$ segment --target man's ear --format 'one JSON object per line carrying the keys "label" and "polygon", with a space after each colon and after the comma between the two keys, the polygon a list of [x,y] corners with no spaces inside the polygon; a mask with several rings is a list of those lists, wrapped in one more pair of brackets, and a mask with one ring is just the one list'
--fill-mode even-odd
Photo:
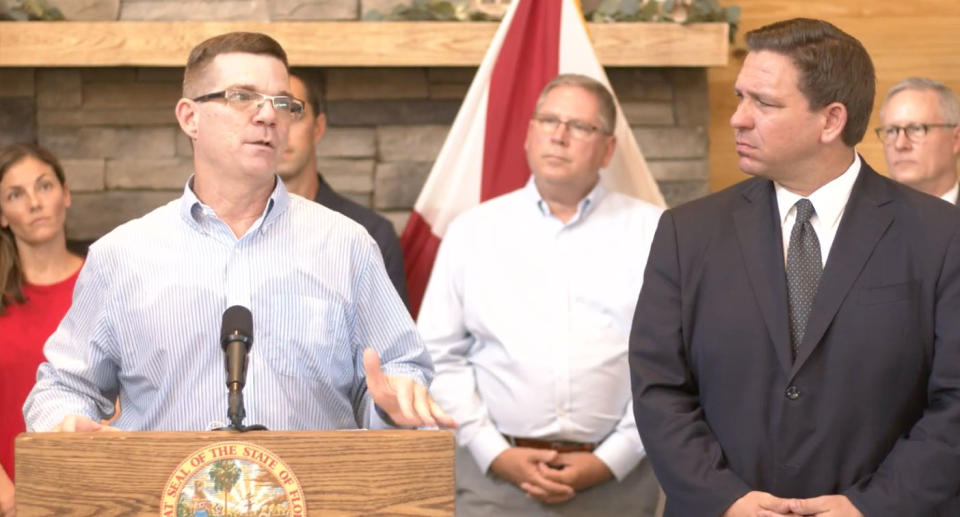
{"label": "man's ear", "polygon": [[960,124],[956,127],[952,128],[952,137],[953,139],[952,150],[955,157],[960,158]]}
{"label": "man's ear", "polygon": [[315,117],[314,132],[314,145],[318,144],[324,136],[327,128],[327,124],[326,117],[325,113],[321,113]]}
{"label": "man's ear", "polygon": [[199,129],[199,115],[197,111],[197,104],[193,100],[185,98],[181,98],[177,103],[175,107],[175,115],[182,130],[191,140],[196,140]]}
{"label": "man's ear", "polygon": [[601,163],[601,168],[604,168],[608,166],[616,150],[616,142],[617,144],[616,136],[613,135],[605,136],[607,141],[603,159]]}
{"label": "man's ear", "polygon": [[524,142],[524,149],[525,153],[529,153],[531,142],[536,136],[537,130],[535,126],[536,122],[531,118],[528,122],[528,126],[527,131]]}
{"label": "man's ear", "polygon": [[821,134],[821,142],[825,143],[829,143],[842,138],[842,135],[848,121],[848,113],[845,105],[838,102],[834,102],[829,104],[820,110],[823,122]]}

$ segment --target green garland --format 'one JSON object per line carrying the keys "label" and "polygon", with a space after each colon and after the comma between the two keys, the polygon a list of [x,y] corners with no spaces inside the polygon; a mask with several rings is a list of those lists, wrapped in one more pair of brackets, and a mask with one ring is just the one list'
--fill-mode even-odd
{"label": "green garland", "polygon": [[19,5],[12,8],[6,13],[0,13],[0,15],[5,14],[7,18],[16,21],[27,21],[42,20],[46,21],[59,20],[65,20],[62,12],[56,7],[51,5],[45,0],[22,0]]}
{"label": "green garland", "polygon": [[722,7],[717,0],[693,0],[688,3],[675,0],[666,0],[662,2],[635,0],[604,0],[595,11],[585,14],[588,20],[595,22],[668,22],[678,23],[674,13],[679,11],[686,15],[680,17],[683,24],[708,22],[724,22],[730,26],[729,39],[732,44],[739,26],[741,11],[739,6]]}
{"label": "green garland", "polygon": [[[729,39],[733,42],[740,20],[741,11],[738,6],[722,7],[717,0],[694,0],[687,2],[672,0],[663,0],[663,2],[638,0],[605,0],[593,11],[584,14],[587,20],[598,23],[627,22],[660,22],[677,23],[724,22],[730,26]],[[499,19],[480,11],[468,11],[468,0],[411,0],[410,4],[400,4],[393,7],[391,11],[384,14],[374,10],[364,13],[363,19],[370,21],[489,21]],[[679,16],[684,21],[678,22],[675,15],[678,11],[686,16]]]}
{"label": "green garland", "polygon": [[400,4],[396,5],[387,13],[383,14],[376,10],[367,11],[363,16],[363,20],[368,21],[496,21],[500,19],[480,11],[467,11],[468,4],[466,0],[412,0],[409,5]]}

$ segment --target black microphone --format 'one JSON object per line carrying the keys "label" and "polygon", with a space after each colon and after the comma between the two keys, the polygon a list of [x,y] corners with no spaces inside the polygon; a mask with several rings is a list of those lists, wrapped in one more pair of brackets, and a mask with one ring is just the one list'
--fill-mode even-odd
{"label": "black microphone", "polygon": [[228,415],[235,429],[243,429],[242,421],[245,416],[245,411],[243,403],[242,390],[245,384],[246,371],[249,351],[253,344],[252,315],[248,309],[242,306],[235,305],[228,308],[223,315],[221,333],[221,345],[225,353],[225,366],[227,374],[226,385],[229,391],[228,400]]}

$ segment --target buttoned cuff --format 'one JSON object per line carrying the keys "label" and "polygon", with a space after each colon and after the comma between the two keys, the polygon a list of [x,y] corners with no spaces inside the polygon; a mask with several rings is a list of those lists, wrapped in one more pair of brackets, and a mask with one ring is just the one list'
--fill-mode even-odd
{"label": "buttoned cuff", "polygon": [[483,473],[487,472],[491,463],[497,456],[510,447],[510,445],[500,432],[494,426],[488,426],[477,432],[467,446],[475,461]]}
{"label": "buttoned cuff", "polygon": [[75,404],[68,404],[74,402],[71,398],[80,396],[64,392],[56,392],[58,399],[49,407],[45,407],[34,398],[28,397],[25,407],[24,418],[27,432],[49,432],[62,423],[67,416],[72,415],[85,416],[95,422],[99,422],[104,418],[96,410],[95,404],[92,412],[90,407],[85,405],[78,399]]}
{"label": "buttoned cuff", "polygon": [[594,450],[594,454],[609,467],[614,477],[621,482],[639,463],[645,455],[642,446],[638,452],[637,443],[619,433],[615,432],[610,435]]}
{"label": "buttoned cuff", "polygon": [[58,420],[54,417],[49,415],[32,421],[26,425],[26,432],[51,432],[57,425],[61,424],[66,415],[66,414]]}

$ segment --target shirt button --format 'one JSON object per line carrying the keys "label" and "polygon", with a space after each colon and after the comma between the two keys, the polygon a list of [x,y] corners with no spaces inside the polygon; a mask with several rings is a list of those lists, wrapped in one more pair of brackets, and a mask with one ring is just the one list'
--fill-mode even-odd
{"label": "shirt button", "polygon": [[790,400],[795,400],[799,399],[800,395],[800,390],[794,385],[792,385],[787,388],[785,392],[785,396]]}

